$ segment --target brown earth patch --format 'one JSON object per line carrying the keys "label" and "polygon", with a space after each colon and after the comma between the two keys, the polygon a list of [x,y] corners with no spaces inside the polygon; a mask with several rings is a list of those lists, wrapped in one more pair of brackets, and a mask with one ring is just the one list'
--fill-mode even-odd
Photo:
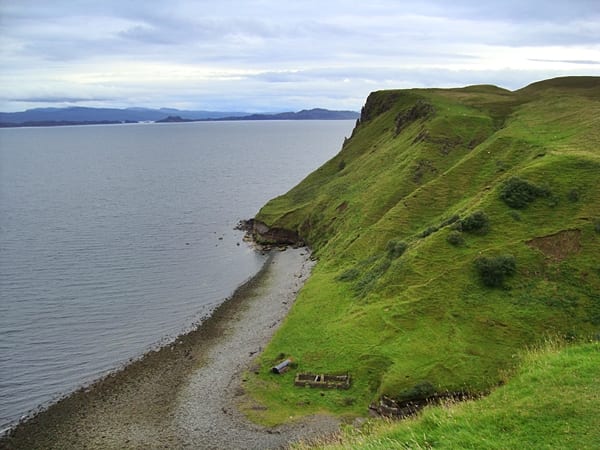
{"label": "brown earth patch", "polygon": [[540,251],[549,259],[556,261],[562,261],[571,255],[576,254],[581,250],[581,231],[578,229],[573,229],[571,230],[564,230],[551,235],[535,238],[526,242],[527,245]]}
{"label": "brown earth patch", "polygon": [[348,207],[348,202],[346,201],[343,202],[335,209],[339,212],[344,212]]}

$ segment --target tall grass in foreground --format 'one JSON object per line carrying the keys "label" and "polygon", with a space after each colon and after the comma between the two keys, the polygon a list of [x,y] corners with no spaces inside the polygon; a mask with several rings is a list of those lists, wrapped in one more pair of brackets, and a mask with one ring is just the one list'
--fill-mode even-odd
{"label": "tall grass in foreground", "polygon": [[449,402],[443,405],[426,407],[417,417],[397,422],[381,419],[371,420],[360,428],[348,426],[339,434],[318,442],[297,444],[295,449],[431,449],[598,449],[600,444],[600,345],[599,341],[570,345],[559,339],[550,339],[544,345],[519,353],[520,362],[515,374],[507,384],[496,389],[487,397],[466,402]]}

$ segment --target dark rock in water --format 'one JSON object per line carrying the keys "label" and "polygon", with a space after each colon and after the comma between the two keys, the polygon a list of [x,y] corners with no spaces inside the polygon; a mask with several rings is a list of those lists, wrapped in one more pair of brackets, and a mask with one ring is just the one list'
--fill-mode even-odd
{"label": "dark rock in water", "polygon": [[251,232],[253,231],[254,223],[254,219],[249,219],[247,220],[240,220],[236,226],[233,228],[236,230]]}

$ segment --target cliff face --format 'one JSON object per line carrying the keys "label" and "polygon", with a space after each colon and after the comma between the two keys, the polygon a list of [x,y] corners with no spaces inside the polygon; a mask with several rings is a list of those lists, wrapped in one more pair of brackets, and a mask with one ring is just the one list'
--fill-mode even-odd
{"label": "cliff face", "polygon": [[253,220],[252,225],[251,232],[255,241],[260,244],[272,245],[296,245],[300,246],[304,245],[304,242],[297,232],[289,230],[284,228],[272,227],[267,226],[263,221]]}
{"label": "cliff face", "polygon": [[[265,353],[265,361],[281,353],[292,354],[303,369],[320,373],[351,370],[357,381],[353,393],[357,405],[386,394],[397,399],[407,398],[421,385],[433,386],[435,391],[482,391],[498,383],[513,363],[514,352],[551,334],[586,337],[600,333],[600,194],[600,77],[551,79],[514,92],[487,85],[455,89],[402,90],[373,92],[368,98],[351,138],[346,141],[339,153],[288,193],[268,202],[257,215],[257,231],[268,239],[307,242],[320,261],[288,319]],[[334,408],[326,400],[315,397],[311,407]]]}

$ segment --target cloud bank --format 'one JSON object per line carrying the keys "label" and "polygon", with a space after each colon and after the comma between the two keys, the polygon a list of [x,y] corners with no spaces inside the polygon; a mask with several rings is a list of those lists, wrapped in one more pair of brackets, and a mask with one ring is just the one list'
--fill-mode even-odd
{"label": "cloud bank", "polygon": [[168,2],[137,1],[44,1],[22,0],[0,2],[0,110],[14,111],[36,106],[82,104],[93,106],[138,106],[220,110],[277,111],[319,106],[335,109],[358,109],[371,90],[413,87],[447,87],[483,83],[515,89],[540,79],[564,75],[600,75],[600,4],[595,0],[501,2],[460,0],[450,3],[439,0],[411,1],[375,0],[366,4],[344,0],[291,2],[267,0],[251,2],[224,0],[219,2],[175,0]]}

